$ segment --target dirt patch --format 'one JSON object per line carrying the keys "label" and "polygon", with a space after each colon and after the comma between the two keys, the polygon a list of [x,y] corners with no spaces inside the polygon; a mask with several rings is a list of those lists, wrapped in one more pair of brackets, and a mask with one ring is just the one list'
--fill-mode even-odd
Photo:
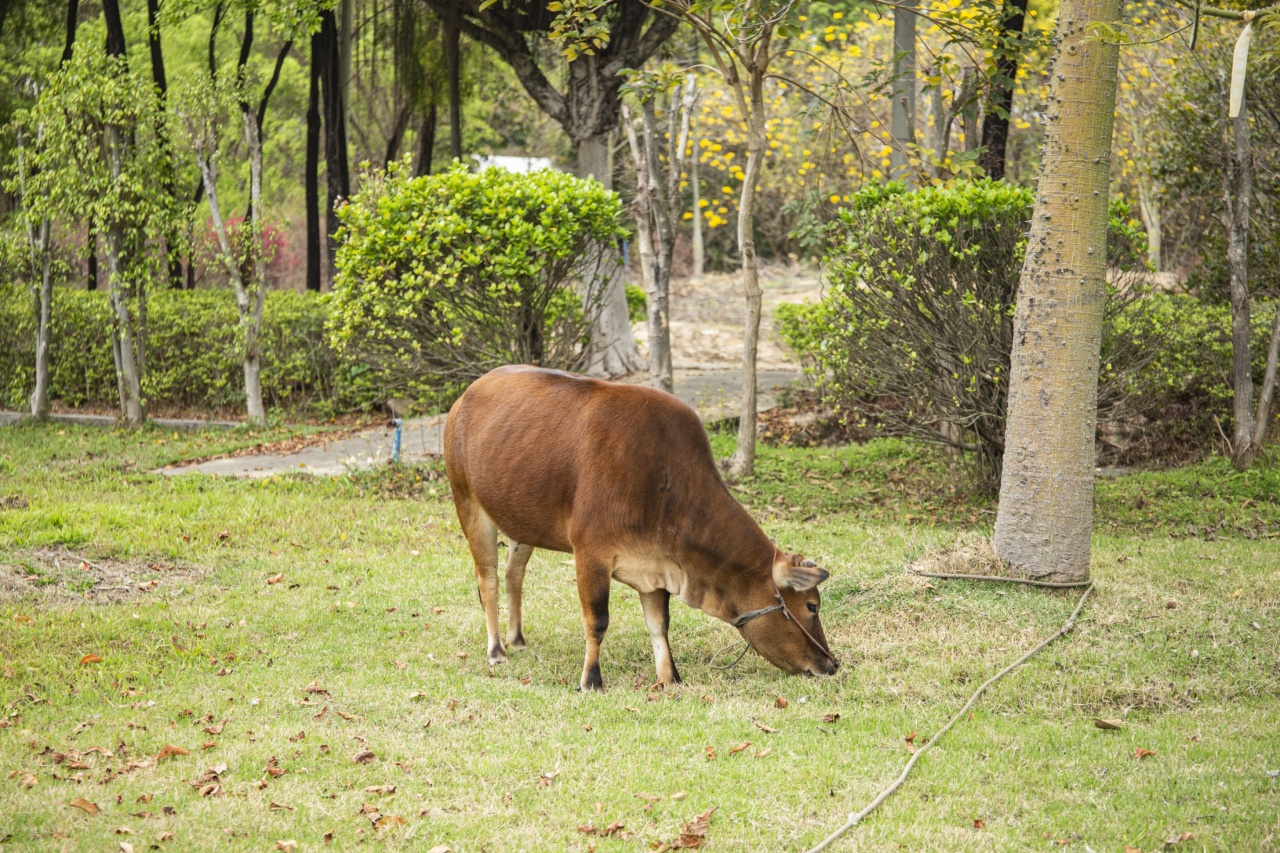
{"label": "dirt patch", "polygon": [[948,546],[926,554],[909,565],[907,571],[931,574],[952,574],[981,575],[995,578],[1012,577],[1006,562],[996,554],[988,537],[974,533],[962,533]]}
{"label": "dirt patch", "polygon": [[163,560],[135,559],[128,560],[104,559],[89,559],[64,549],[37,549],[10,553],[0,557],[0,601],[35,599],[58,602],[87,600],[96,603],[116,603],[167,590],[173,590],[200,577],[202,573],[197,567]]}
{"label": "dirt patch", "polygon": [[839,409],[821,400],[817,392],[806,390],[791,392],[786,403],[760,413],[758,417],[758,435],[764,443],[775,446],[810,447],[829,447],[863,443],[876,436],[874,426],[864,422],[857,416]]}

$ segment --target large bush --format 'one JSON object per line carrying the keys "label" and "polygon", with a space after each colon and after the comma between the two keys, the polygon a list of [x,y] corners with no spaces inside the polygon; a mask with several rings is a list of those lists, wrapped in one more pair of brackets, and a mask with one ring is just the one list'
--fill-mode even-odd
{"label": "large bush", "polygon": [[[1007,385],[1017,287],[1034,200],[1030,189],[985,180],[906,193],[899,187],[874,187],[855,195],[828,232],[825,274],[831,291],[818,316],[793,311],[783,333],[817,362],[826,393],[848,412],[892,434],[909,434],[972,452],[981,481],[992,487],[998,483],[1003,447]],[[1099,418],[1124,416],[1125,391],[1153,351],[1152,335],[1115,334],[1114,316],[1133,298],[1135,282],[1114,272],[1104,336]],[[1109,260],[1116,271],[1141,266],[1142,237],[1124,217],[1112,218]]]}
{"label": "large bush", "polygon": [[[226,290],[177,291],[159,290],[148,296],[148,332],[142,390],[150,408],[244,409],[242,350],[237,343],[238,316],[232,295]],[[378,403],[377,391],[340,367],[324,336],[325,307],[316,295],[274,291],[267,296],[263,327],[263,391],[266,402],[276,408],[295,409],[308,408],[322,413]],[[119,404],[111,347],[110,312],[106,292],[56,288],[52,307],[51,398],[71,406],[85,405],[113,407]],[[0,405],[24,410],[34,382],[35,321],[31,298],[24,287],[0,286]]]}
{"label": "large bush", "polygon": [[619,199],[597,183],[550,170],[520,175],[496,168],[473,174],[459,165],[442,174],[413,178],[406,162],[365,176],[362,191],[341,209],[342,227],[328,328],[333,345],[345,359],[370,366],[388,391],[422,397],[448,393],[500,364],[525,363],[565,369],[581,368],[585,355],[588,325],[581,305],[598,300],[609,254],[600,250],[624,235]]}

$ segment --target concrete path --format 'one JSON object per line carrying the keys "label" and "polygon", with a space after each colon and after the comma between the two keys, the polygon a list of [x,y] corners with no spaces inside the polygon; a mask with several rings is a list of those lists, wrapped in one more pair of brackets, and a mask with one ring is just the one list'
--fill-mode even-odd
{"label": "concrete path", "polygon": [[[240,422],[217,420],[154,418],[149,418],[148,423],[167,430],[188,430],[205,429],[210,427],[231,428],[241,426]],[[120,423],[120,419],[114,416],[83,414],[50,414],[49,419],[55,422],[85,426],[115,427]],[[29,414],[22,412],[0,411],[0,426],[14,425],[29,419]]]}
{"label": "concrete path", "polygon": [[[264,454],[217,459],[191,465],[173,466],[158,470],[164,475],[201,474],[256,478],[288,473],[304,473],[333,476],[385,463],[391,458],[394,430],[390,428],[374,428],[352,436],[285,455]],[[735,369],[705,369],[692,367],[675,369],[676,395],[695,409],[707,424],[737,416],[742,384],[741,372]],[[402,427],[402,461],[411,464],[442,453],[443,416],[409,419]],[[800,372],[775,370],[759,372],[757,406],[758,412],[773,407],[779,390],[801,379]]]}

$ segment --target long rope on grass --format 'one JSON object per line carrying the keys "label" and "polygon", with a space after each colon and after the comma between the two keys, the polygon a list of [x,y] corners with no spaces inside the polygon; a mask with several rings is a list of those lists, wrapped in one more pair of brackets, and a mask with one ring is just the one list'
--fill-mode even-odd
{"label": "long rope on grass", "polygon": [[908,573],[916,576],[933,578],[1009,582],[1048,588],[1080,588],[1091,586],[1092,582],[1087,580],[1074,582],[1050,582],[1021,578],[974,574],[932,573],[909,569]]}
{"label": "long rope on grass", "polygon": [[1092,582],[1086,582],[1087,586],[1072,613],[1060,629],[978,687],[961,709],[929,740],[913,754],[896,780],[879,794],[861,811],[850,814],[847,822],[810,850],[806,853],[818,853],[831,845],[878,807],[904,783],[920,757],[940,740],[964,715],[987,689],[1006,675],[1026,662],[1051,643],[1074,629],[1075,622],[1094,586]]}

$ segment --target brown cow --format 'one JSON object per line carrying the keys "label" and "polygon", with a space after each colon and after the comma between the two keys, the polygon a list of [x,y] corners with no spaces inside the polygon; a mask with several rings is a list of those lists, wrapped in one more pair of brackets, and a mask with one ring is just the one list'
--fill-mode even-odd
{"label": "brown cow", "polygon": [[737,627],[751,647],[776,666],[791,673],[832,674],[839,664],[829,650],[818,614],[820,599],[817,586],[830,575],[808,560],[779,550],[729,492],[719,475],[704,428],[694,411],[670,394],[648,387],[607,382],[552,370],[510,365],[494,370],[473,383],[451,408],[444,431],[444,457],[461,526],[470,546],[487,623],[489,663],[506,660],[498,622],[498,533],[511,541],[505,573],[509,601],[508,646],[522,648],[522,588],[525,569],[534,547],[573,553],[587,638],[581,689],[603,689],[598,652],[609,621],[608,601],[611,579],[638,590],[661,682],[680,682],[667,639],[670,595]]}

